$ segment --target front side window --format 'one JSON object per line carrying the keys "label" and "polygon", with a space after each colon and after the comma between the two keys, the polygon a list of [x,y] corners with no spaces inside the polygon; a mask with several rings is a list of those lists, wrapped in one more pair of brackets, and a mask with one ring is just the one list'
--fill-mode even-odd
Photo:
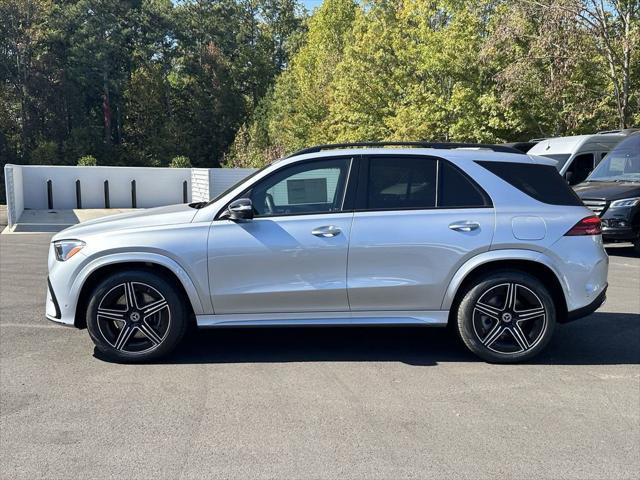
{"label": "front side window", "polygon": [[306,162],[285,167],[255,185],[245,195],[251,199],[256,217],[284,215],[328,213],[342,210],[346,179],[351,160],[344,158]]}
{"label": "front side window", "polygon": [[402,157],[387,156],[371,158],[367,186],[367,195],[365,208],[374,210],[434,208],[436,203],[437,161],[418,157]]}
{"label": "front side window", "polygon": [[594,165],[594,153],[587,153],[576,156],[567,170],[566,177],[571,185],[582,183],[593,169]]}

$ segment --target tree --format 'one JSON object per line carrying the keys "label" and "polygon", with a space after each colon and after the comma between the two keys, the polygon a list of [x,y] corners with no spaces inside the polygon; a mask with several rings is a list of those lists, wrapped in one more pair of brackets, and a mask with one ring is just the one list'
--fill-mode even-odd
{"label": "tree", "polygon": [[9,0],[0,0],[0,67],[0,73],[3,80],[0,90],[0,124],[2,135],[7,142],[7,153],[12,150],[17,160],[27,161],[31,150],[36,147],[41,118],[47,113],[47,97],[41,88],[46,81],[49,62],[44,53],[44,41],[42,33],[45,28],[46,22],[53,10],[53,2],[46,0],[32,0],[21,2]]}
{"label": "tree", "polygon": [[78,160],[78,166],[97,166],[97,159],[92,155],[85,155]]}
{"label": "tree", "polygon": [[542,7],[547,14],[560,15],[564,13],[577,20],[585,34],[589,35],[606,63],[605,71],[612,86],[619,127],[626,128],[632,125],[634,111],[640,109],[640,99],[638,77],[634,77],[634,64],[638,62],[638,50],[640,43],[640,2],[636,0],[569,0],[565,1],[531,0],[523,0],[527,3]]}
{"label": "tree", "polygon": [[102,164],[167,165],[173,156],[184,151],[197,165],[216,165],[230,145],[238,128],[246,121],[288,60],[289,39],[301,26],[301,10],[296,0],[187,0],[179,2],[168,0],[29,0],[21,2],[0,0],[0,70],[7,81],[0,84],[0,153],[3,161],[29,162],[37,147],[54,155],[53,163],[75,164],[78,157],[91,150]]}
{"label": "tree", "polygon": [[514,121],[518,132],[527,132],[524,137],[556,136],[571,133],[587,133],[603,128],[609,128],[613,119],[612,103],[605,98],[608,88],[606,75],[602,73],[606,68],[591,38],[569,10],[561,8],[545,8],[540,5],[524,1],[500,10],[493,20],[495,28],[481,51],[482,58],[494,67],[496,81],[495,90],[499,96],[501,105]]}
{"label": "tree", "polygon": [[185,156],[175,156],[171,161],[169,166],[172,168],[191,168],[192,166],[191,162],[189,158]]}

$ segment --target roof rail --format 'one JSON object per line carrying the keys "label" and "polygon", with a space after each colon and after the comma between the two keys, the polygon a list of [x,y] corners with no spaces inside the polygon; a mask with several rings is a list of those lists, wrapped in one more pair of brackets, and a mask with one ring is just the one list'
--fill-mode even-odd
{"label": "roof rail", "polygon": [[523,154],[523,152],[511,147],[503,145],[472,143],[447,143],[419,141],[387,141],[383,142],[366,142],[340,143],[319,145],[299,150],[287,156],[286,158],[312,153],[316,153],[325,150],[329,150],[345,148],[374,147],[399,146],[421,148],[446,149],[474,148],[491,150],[497,152]]}
{"label": "roof rail", "polygon": [[597,134],[616,134],[629,135],[637,131],[640,131],[640,128],[636,128],[630,127],[632,128],[619,129],[602,131],[598,131]]}

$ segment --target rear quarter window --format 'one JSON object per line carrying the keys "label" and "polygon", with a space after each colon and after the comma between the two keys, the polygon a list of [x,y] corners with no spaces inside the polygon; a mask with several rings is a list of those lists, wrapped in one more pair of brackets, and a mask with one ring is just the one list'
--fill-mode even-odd
{"label": "rear quarter window", "polygon": [[512,162],[477,161],[477,163],[508,183],[529,196],[541,202],[552,205],[583,206],[582,202],[560,175],[555,166]]}
{"label": "rear quarter window", "polygon": [[441,160],[440,165],[439,193],[438,200],[438,207],[443,208],[465,208],[492,207],[492,202],[488,195],[472,180],[463,172],[448,162]]}

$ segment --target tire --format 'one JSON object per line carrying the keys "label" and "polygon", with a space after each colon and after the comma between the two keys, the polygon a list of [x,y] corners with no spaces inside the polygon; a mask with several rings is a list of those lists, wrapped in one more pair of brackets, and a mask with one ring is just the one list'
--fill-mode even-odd
{"label": "tire", "polygon": [[556,309],[552,298],[547,288],[536,278],[521,271],[498,271],[480,278],[464,293],[457,312],[457,325],[459,335],[466,347],[483,360],[493,363],[514,363],[529,360],[542,351],[550,341],[556,324]]}
{"label": "tire", "polygon": [[633,242],[634,249],[636,254],[640,255],[640,237]]}
{"label": "tire", "polygon": [[182,299],[173,283],[156,273],[145,270],[132,270],[113,274],[97,285],[92,294],[86,313],[86,323],[89,334],[97,349],[106,359],[125,363],[144,362],[157,359],[171,352],[183,338],[187,327],[187,316]]}

